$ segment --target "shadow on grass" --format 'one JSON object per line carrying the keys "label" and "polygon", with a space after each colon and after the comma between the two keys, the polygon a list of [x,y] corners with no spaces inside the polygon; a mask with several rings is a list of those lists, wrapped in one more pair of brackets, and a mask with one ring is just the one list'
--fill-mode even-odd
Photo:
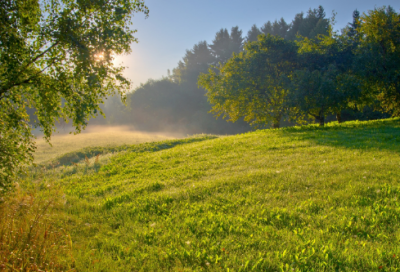
{"label": "shadow on grass", "polygon": [[132,145],[110,146],[100,147],[87,147],[80,150],[64,154],[49,162],[44,163],[41,165],[48,168],[52,167],[56,167],[64,165],[71,165],[78,162],[83,160],[87,157],[89,158],[94,157],[98,155],[103,155],[111,153],[116,153],[124,151],[131,152],[139,153],[148,152],[154,152],[167,149],[172,148],[178,145],[186,144],[212,139],[219,138],[215,135],[195,135],[189,138],[172,140],[168,140],[156,142],[152,142]]}
{"label": "shadow on grass", "polygon": [[280,133],[282,137],[296,138],[300,140],[305,140],[313,142],[319,145],[325,145],[337,147],[342,147],[355,149],[382,150],[392,151],[397,153],[400,152],[400,118],[395,118],[391,119],[387,119],[361,122],[357,121],[346,122],[341,124],[334,122],[330,123],[324,127],[320,128],[319,126],[313,125],[298,127],[292,127],[280,129],[278,133]]}

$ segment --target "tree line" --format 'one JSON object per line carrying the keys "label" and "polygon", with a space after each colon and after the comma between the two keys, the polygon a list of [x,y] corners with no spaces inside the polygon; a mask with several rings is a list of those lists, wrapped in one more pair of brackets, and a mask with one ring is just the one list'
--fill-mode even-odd
{"label": "tree line", "polygon": [[[245,37],[239,27],[233,27],[230,31],[222,29],[216,33],[213,41],[209,45],[205,40],[195,44],[172,71],[168,71],[168,76],[158,80],[150,80],[128,95],[128,111],[121,106],[107,108],[108,123],[132,124],[140,129],[157,130],[181,130],[191,133],[205,132],[210,133],[236,133],[251,130],[250,126],[261,127],[276,127],[316,120],[321,125],[335,116],[338,121],[358,119],[374,119],[387,117],[398,114],[390,97],[395,93],[396,57],[397,52],[394,45],[398,44],[398,14],[390,7],[378,8],[362,15],[357,10],[353,12],[353,21],[339,33],[333,31],[333,18],[328,18],[322,6],[296,14],[291,23],[287,23],[283,18],[273,21],[269,21],[259,28],[254,24]],[[385,72],[387,65],[393,68],[391,75],[383,76],[381,70]],[[216,120],[215,116],[221,116],[236,123],[228,123],[221,119]],[[382,50],[381,42],[387,48]],[[391,58],[395,63],[387,63]]]}
{"label": "tree line", "polygon": [[207,97],[213,106],[212,110],[217,116],[221,116],[235,122],[240,117],[255,125],[264,125],[270,122],[274,128],[279,127],[282,119],[298,122],[306,122],[311,118],[317,120],[320,126],[324,126],[326,115],[335,114],[338,122],[342,122],[342,112],[346,110],[361,110],[367,106],[393,116],[398,116],[400,112],[399,104],[400,100],[399,62],[400,58],[400,16],[390,7],[375,8],[362,16],[357,10],[353,12],[353,21],[340,34],[333,31],[330,22],[324,18],[323,8],[309,12],[308,18],[313,18],[313,28],[305,38],[298,30],[295,40],[290,34],[296,20],[302,17],[296,17],[291,27],[280,35],[259,34],[256,41],[246,43],[242,52],[234,54],[226,63],[211,67],[208,72],[200,75],[198,83],[207,90]]}

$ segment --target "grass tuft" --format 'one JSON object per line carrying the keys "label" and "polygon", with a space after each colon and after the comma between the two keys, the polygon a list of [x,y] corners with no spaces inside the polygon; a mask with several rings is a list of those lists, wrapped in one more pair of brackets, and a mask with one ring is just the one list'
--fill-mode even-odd
{"label": "grass tuft", "polygon": [[7,271],[59,271],[66,270],[73,267],[72,246],[68,232],[59,226],[53,216],[54,211],[60,208],[61,205],[57,196],[41,198],[35,193],[23,193],[19,190],[17,193],[4,199],[0,204],[0,270]]}

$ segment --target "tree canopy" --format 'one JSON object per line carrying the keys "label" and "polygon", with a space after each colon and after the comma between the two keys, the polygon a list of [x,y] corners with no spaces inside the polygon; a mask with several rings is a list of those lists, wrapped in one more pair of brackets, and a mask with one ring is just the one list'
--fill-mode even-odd
{"label": "tree canopy", "polygon": [[297,47],[293,42],[285,40],[277,36],[263,35],[258,37],[258,41],[247,43],[242,53],[236,54],[221,67],[216,67],[218,70],[209,69],[208,74],[202,74],[199,78],[199,85],[207,90],[207,95],[210,102],[213,106],[212,110],[217,116],[221,115],[231,121],[235,121],[242,117],[247,121],[257,125],[264,125],[272,122],[274,128],[278,128],[282,117],[288,113],[283,103],[287,94],[287,90],[283,85],[283,78],[288,76],[296,67]]}
{"label": "tree canopy", "polygon": [[354,72],[354,67],[355,57],[352,51],[354,49],[352,41],[347,37],[338,36],[334,35],[321,35],[314,39],[306,39],[296,42],[299,46],[298,70],[293,73],[288,88],[292,90],[288,99],[288,105],[297,108],[300,113],[305,113],[314,118],[323,126],[326,114],[336,114],[338,121],[341,122],[341,111],[361,103],[363,99],[361,81]]}
{"label": "tree canopy", "polygon": [[106,96],[117,93],[124,97],[124,92],[130,88],[130,82],[122,76],[123,67],[114,67],[113,60],[115,55],[130,52],[130,43],[137,41],[133,35],[135,31],[130,28],[130,20],[134,12],[142,12],[147,15],[149,11],[142,0],[127,1],[73,0],[54,0],[50,1],[28,0],[5,0],[0,3],[0,151],[0,189],[5,190],[11,186],[11,182],[21,165],[32,161],[32,154],[34,147],[27,109],[33,108],[36,116],[35,126],[39,126],[47,139],[51,137],[56,120],[71,120],[78,133],[86,126],[88,118],[92,117],[101,112],[99,105]]}
{"label": "tree canopy", "polygon": [[388,112],[396,116],[400,116],[400,25],[400,14],[396,13],[394,9],[390,7],[376,8],[361,16],[357,30],[358,34],[356,38],[359,45],[356,52],[357,60],[357,71],[360,77],[364,78],[370,88],[371,92],[375,94],[380,102],[383,109]]}

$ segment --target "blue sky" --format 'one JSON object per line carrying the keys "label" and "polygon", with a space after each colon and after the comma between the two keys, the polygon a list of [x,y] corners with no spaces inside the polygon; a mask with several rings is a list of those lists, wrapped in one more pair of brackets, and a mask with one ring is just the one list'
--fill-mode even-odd
{"label": "blue sky", "polygon": [[217,31],[224,27],[229,30],[234,26],[239,26],[245,36],[254,23],[260,28],[266,21],[284,18],[289,24],[296,14],[302,11],[306,13],[309,8],[317,8],[320,4],[324,7],[327,17],[331,17],[333,9],[337,13],[335,29],[341,29],[352,20],[352,12],[356,9],[363,12],[385,5],[390,5],[400,12],[400,0],[354,0],[318,1],[314,0],[302,1],[286,0],[279,1],[255,0],[145,0],[146,4],[150,10],[150,15],[146,20],[143,14],[136,14],[132,21],[132,28],[139,30],[135,36],[140,42],[132,44],[132,54],[117,57],[117,62],[121,62],[128,67],[125,72],[125,76],[132,80],[134,87],[146,82],[149,78],[158,79],[167,75],[167,69],[173,69],[184,55],[187,49],[191,49],[195,43],[205,40],[211,44]]}

